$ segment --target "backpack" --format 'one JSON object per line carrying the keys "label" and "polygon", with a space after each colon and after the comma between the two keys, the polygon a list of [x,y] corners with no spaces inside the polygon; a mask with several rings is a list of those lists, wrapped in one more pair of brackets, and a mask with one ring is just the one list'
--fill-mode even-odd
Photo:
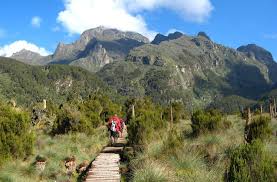
{"label": "backpack", "polygon": [[110,130],[115,132],[116,130],[116,122],[113,120],[112,119]]}

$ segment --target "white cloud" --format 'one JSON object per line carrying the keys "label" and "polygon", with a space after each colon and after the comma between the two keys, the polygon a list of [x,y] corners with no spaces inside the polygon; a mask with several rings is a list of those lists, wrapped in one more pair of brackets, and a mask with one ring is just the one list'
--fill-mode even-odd
{"label": "white cloud", "polygon": [[0,56],[10,57],[14,53],[21,51],[23,49],[25,49],[34,52],[38,53],[43,56],[49,55],[51,53],[44,48],[40,47],[32,43],[30,43],[24,40],[19,40],[10,44],[2,46],[2,48],[0,45]]}
{"label": "white cloud", "polygon": [[39,16],[35,16],[33,17],[32,17],[31,21],[31,25],[34,27],[39,28],[41,25],[42,20]]}
{"label": "white cloud", "polygon": [[81,33],[87,29],[94,28],[102,25],[106,27],[115,28],[125,31],[135,31],[144,34],[152,39],[156,32],[148,28],[147,24],[140,13],[144,11],[151,11],[158,8],[165,8],[177,12],[185,20],[196,22],[203,22],[209,17],[213,7],[210,0],[176,0],[174,1],[168,0],[97,0],[64,0],[65,4],[65,10],[60,12],[56,20],[61,23],[71,34],[77,33]]}
{"label": "white cloud", "polygon": [[214,8],[210,0],[173,0],[175,1],[169,0],[125,0],[127,5],[128,9],[134,12],[139,12],[143,10],[153,10],[159,8],[163,8],[172,10],[179,14],[184,20],[186,20],[201,23],[205,21],[209,17],[211,13]]}

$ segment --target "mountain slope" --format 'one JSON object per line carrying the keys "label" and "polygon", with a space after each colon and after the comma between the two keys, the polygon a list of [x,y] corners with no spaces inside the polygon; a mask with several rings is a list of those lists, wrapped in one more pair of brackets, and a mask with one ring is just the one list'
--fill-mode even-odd
{"label": "mountain slope", "polygon": [[[12,59],[0,57],[0,95],[3,99],[7,100],[11,99],[15,99],[19,104],[30,105],[34,102],[40,101],[43,99],[52,100],[52,102],[61,103],[67,99],[74,97],[75,98],[88,96],[91,92],[98,90],[104,92],[108,94],[112,93],[112,92],[105,83],[104,83],[95,76],[89,72],[80,68],[66,65],[33,66],[27,65],[19,62]],[[113,95],[116,97],[116,94]]]}
{"label": "mountain slope", "polygon": [[173,100],[180,100],[189,105],[200,106],[204,106],[220,98],[230,95],[236,95],[250,99],[256,99],[265,92],[269,90],[276,80],[269,74],[267,65],[260,61],[249,57],[243,53],[216,43],[212,42],[208,36],[202,32],[198,36],[192,37],[184,35],[176,39],[161,41],[158,45],[154,44],[146,44],[131,50],[127,58],[126,62],[120,62],[105,66],[98,74],[101,78],[116,89],[123,95],[138,95],[136,96],[146,95],[152,97],[156,102],[167,103]]}

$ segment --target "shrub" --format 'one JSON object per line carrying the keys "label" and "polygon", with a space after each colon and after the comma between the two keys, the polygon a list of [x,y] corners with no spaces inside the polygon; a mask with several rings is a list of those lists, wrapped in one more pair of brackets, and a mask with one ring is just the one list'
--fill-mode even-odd
{"label": "shrub", "polygon": [[[186,113],[184,106],[181,102],[176,102],[172,103],[172,108],[173,122],[176,123],[180,121],[180,120],[185,118],[185,111]],[[171,110],[171,106],[167,107],[169,108],[166,108],[164,115],[165,113],[165,119],[169,121],[171,118],[170,119],[171,112],[170,114]]]}
{"label": "shrub", "polygon": [[202,133],[204,133],[214,131],[225,128],[225,129],[230,127],[230,125],[231,125],[229,121],[225,120],[220,112],[216,110],[212,110],[206,111],[199,110],[194,113],[193,114],[191,119],[192,123],[192,126],[193,134],[197,136]]}
{"label": "shrub", "polygon": [[81,112],[76,109],[69,106],[64,106],[59,112],[53,127],[53,134],[65,134],[70,132],[74,133],[75,132],[81,132],[90,133],[92,129],[92,124],[88,121],[86,117],[83,116]]}
{"label": "shrub", "polygon": [[228,181],[238,181],[236,182],[245,181],[266,181],[271,182],[275,181],[276,177],[277,177],[274,173],[274,163],[269,154],[265,152],[263,144],[259,140],[255,140],[250,144],[242,145],[238,147],[231,151],[230,156],[230,165],[227,172],[226,179]]}
{"label": "shrub", "polygon": [[29,115],[25,112],[21,111],[17,111],[10,107],[2,103],[0,105],[0,166],[5,161],[12,158],[24,158],[28,156],[32,153],[33,149],[34,141],[34,136],[31,130],[31,123]]}
{"label": "shrub", "polygon": [[252,140],[258,139],[265,140],[269,138],[272,132],[272,130],[269,125],[271,120],[269,116],[256,116],[258,117],[254,117],[252,123],[246,126],[245,131],[246,135],[245,138],[248,143],[251,143]]}
{"label": "shrub", "polygon": [[142,99],[137,101],[135,106],[136,110],[136,116],[135,118],[130,120],[130,125],[129,123],[128,131],[129,141],[136,145],[141,145],[145,144],[146,140],[151,138],[158,130],[163,128],[166,126],[166,122],[161,119],[161,109],[160,109],[149,100],[147,99]]}

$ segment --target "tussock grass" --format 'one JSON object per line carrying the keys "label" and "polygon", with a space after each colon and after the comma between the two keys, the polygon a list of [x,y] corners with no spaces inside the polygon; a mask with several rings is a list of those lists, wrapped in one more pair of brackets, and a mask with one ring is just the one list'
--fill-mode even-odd
{"label": "tussock grass", "polygon": [[[66,171],[64,164],[64,160],[66,157],[75,156],[77,165],[85,160],[90,161],[95,157],[108,142],[107,132],[105,127],[101,127],[94,130],[93,134],[89,136],[85,134],[81,133],[64,135],[58,135],[53,137],[43,134],[38,133],[34,153],[25,161],[16,160],[12,162],[8,163],[0,169],[0,181],[24,182],[49,181],[76,181],[78,175],[75,171],[71,177],[67,176]],[[37,155],[44,156],[47,160],[45,170],[41,173],[37,171],[34,165],[35,159]]]}
{"label": "tussock grass", "polygon": [[133,173],[133,181],[145,181],[149,180],[158,181],[198,181],[202,182],[211,181],[211,182],[218,181],[223,181],[226,167],[228,163],[228,158],[227,154],[230,149],[244,142],[243,136],[245,121],[234,115],[226,117],[232,124],[230,128],[223,131],[215,132],[194,137],[191,136],[192,130],[189,124],[189,121],[183,121],[175,125],[173,130],[169,130],[165,129],[162,131],[157,132],[158,137],[153,141],[149,141],[145,147],[145,150],[141,153],[137,154],[135,158],[131,162]]}

